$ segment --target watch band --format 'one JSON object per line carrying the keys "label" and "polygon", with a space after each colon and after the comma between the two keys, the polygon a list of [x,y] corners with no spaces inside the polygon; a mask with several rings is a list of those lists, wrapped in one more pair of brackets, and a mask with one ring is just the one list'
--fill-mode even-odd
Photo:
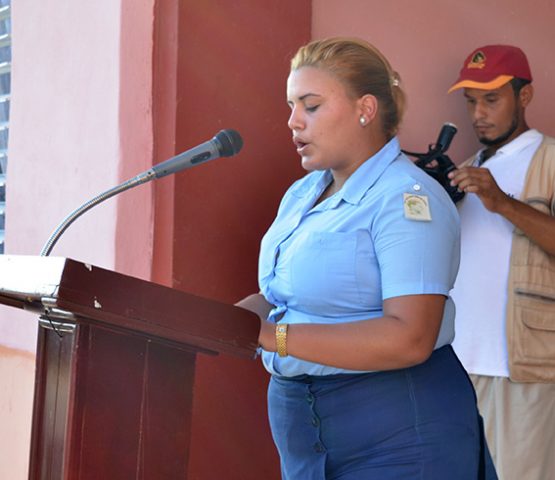
{"label": "watch band", "polygon": [[279,356],[283,357],[287,356],[287,334],[288,324],[276,324],[275,331],[276,345],[276,349]]}

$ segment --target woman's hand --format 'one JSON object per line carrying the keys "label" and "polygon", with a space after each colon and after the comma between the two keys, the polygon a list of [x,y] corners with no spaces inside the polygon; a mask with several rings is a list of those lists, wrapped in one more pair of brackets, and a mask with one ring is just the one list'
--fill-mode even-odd
{"label": "woman's hand", "polygon": [[275,323],[264,320],[261,319],[261,326],[258,340],[261,347],[265,350],[271,352],[275,352],[277,349],[276,342],[275,329],[276,325]]}
{"label": "woman's hand", "polygon": [[267,321],[270,311],[275,307],[267,301],[261,293],[257,293],[248,296],[236,303],[235,305],[255,313],[260,317],[261,325],[258,342],[266,351],[276,351],[275,338],[275,323]]}

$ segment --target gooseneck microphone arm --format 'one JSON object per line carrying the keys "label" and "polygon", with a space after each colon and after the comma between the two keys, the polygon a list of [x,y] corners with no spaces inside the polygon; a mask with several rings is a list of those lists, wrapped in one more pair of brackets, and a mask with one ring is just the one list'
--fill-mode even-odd
{"label": "gooseneck microphone arm", "polygon": [[118,194],[142,184],[206,162],[215,158],[233,156],[241,150],[243,142],[239,133],[231,129],[227,129],[219,132],[214,138],[159,164],[144,172],[98,195],[81,206],[68,215],[55,229],[41,250],[40,256],[48,256],[61,236],[73,222],[86,212],[104,201]]}
{"label": "gooseneck microphone arm", "polygon": [[135,177],[98,195],[81,206],[68,215],[57,227],[51,235],[41,251],[40,256],[48,256],[59,239],[69,226],[83,214],[97,205],[110,198],[120,193],[139,185],[147,182],[155,178],[153,175],[149,175],[151,170]]}

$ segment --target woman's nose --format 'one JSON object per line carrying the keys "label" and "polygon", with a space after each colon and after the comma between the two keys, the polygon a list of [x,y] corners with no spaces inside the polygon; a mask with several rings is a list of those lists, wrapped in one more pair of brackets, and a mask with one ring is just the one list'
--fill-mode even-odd
{"label": "woman's nose", "polygon": [[292,108],[290,116],[288,120],[288,126],[291,130],[295,131],[296,130],[302,130],[304,127],[304,121],[302,120],[302,116],[297,108],[293,107],[295,108]]}

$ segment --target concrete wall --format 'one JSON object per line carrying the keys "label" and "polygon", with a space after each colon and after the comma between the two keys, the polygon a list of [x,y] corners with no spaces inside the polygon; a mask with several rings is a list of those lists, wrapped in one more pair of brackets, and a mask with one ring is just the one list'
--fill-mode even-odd
{"label": "concrete wall", "polygon": [[551,46],[555,44],[555,29],[551,26],[555,15],[555,3],[550,0],[532,0],[525,2],[518,0],[471,0],[462,2],[457,0],[421,0],[417,2],[410,0],[395,0],[388,2],[361,0],[313,0],[312,34],[314,38],[342,35],[358,36],[376,45],[384,53],[401,76],[408,99],[408,108],[400,136],[404,148],[411,151],[426,151],[428,144],[435,142],[442,124],[447,121],[455,123],[460,129],[448,153],[455,162],[462,161],[479,147],[466,116],[465,104],[460,90],[447,96],[446,91],[456,79],[464,59],[476,47],[488,44],[505,43],[517,45],[527,53],[533,74],[536,97],[528,111],[530,125],[550,135],[555,135],[555,125],[552,120],[555,92],[552,87],[555,77],[555,63],[551,61]]}

